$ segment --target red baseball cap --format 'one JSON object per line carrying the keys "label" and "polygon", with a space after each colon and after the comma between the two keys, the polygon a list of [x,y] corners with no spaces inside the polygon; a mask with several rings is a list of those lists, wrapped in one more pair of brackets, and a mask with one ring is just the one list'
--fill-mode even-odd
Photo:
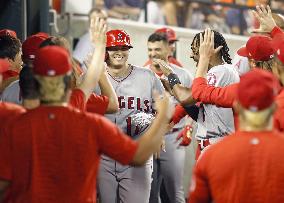
{"label": "red baseball cap", "polygon": [[272,39],[269,37],[261,35],[257,35],[250,37],[246,44],[246,46],[241,48],[237,51],[238,55],[252,59],[256,61],[266,61],[271,60],[274,56],[275,51],[276,51],[273,45]]}
{"label": "red baseball cap", "polygon": [[11,64],[7,61],[9,60],[1,59],[0,60],[0,74],[4,73],[5,72],[9,69],[10,65]]}
{"label": "red baseball cap", "polygon": [[70,61],[70,56],[66,49],[62,48],[58,46],[45,46],[47,47],[40,48],[37,53],[35,59],[33,63],[33,68],[34,72],[36,75],[47,76],[54,76],[65,75],[71,73],[72,69],[71,60]]}
{"label": "red baseball cap", "polygon": [[240,82],[238,86],[238,100],[241,105],[245,108],[249,110],[254,112],[262,110],[267,108],[271,106],[274,101],[274,99],[277,94],[278,81],[277,80],[273,74],[267,71],[257,68],[255,68],[245,74],[240,78]]}
{"label": "red baseball cap", "polygon": [[22,45],[23,59],[27,59],[32,60],[34,59],[37,51],[38,50],[41,43],[48,38],[40,35],[31,35],[24,41]]}
{"label": "red baseball cap", "polygon": [[155,32],[156,33],[165,33],[167,37],[169,42],[171,42],[178,41],[176,35],[175,31],[173,29],[164,27],[164,28],[157,29]]}
{"label": "red baseball cap", "polygon": [[133,48],[132,47],[130,40],[130,36],[123,30],[111,30],[106,33],[107,38],[106,47],[109,48],[107,47],[124,46],[128,46],[129,48]]}
{"label": "red baseball cap", "polygon": [[11,36],[15,38],[17,38],[17,35],[15,31],[7,29],[3,29],[1,30],[0,31],[0,36]]}

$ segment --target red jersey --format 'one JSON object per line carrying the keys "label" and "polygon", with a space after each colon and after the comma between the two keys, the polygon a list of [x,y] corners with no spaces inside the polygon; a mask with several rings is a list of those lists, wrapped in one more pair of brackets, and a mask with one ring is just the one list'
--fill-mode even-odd
{"label": "red jersey", "polygon": [[92,93],[89,98],[87,102],[86,109],[88,112],[95,113],[102,115],[104,115],[106,112],[108,107],[109,101],[108,97],[106,96],[101,95],[97,95],[94,93]]}
{"label": "red jersey", "polygon": [[74,107],[82,111],[83,111],[87,110],[88,112],[95,113],[102,115],[103,115],[106,113],[109,102],[109,100],[107,96],[99,95],[94,94],[96,93],[92,93],[87,101],[87,105],[85,95],[83,91],[79,89],[73,89],[70,97],[69,104]]}
{"label": "red jersey", "polygon": [[[174,64],[181,68],[183,68],[183,65],[172,56],[169,56],[168,60],[170,64],[171,63]],[[151,64],[151,60],[148,60],[143,66],[143,67],[147,66]]]}
{"label": "red jersey", "polygon": [[70,107],[56,106],[41,106],[19,116],[15,123],[18,128],[5,128],[1,134],[0,139],[0,178],[12,182],[10,187],[11,191],[12,202],[38,202],[43,203],[48,202],[59,203],[66,202],[75,203],[96,202],[96,179],[100,157],[101,154],[105,154],[110,157],[124,164],[129,164],[133,158],[138,146],[138,144],[130,138],[122,133],[116,126],[105,118],[95,114],[88,114]]}
{"label": "red jersey", "polygon": [[274,126],[281,131],[284,131],[284,115],[283,117],[284,113],[284,87],[277,96],[276,99],[277,108],[274,114]]}
{"label": "red jersey", "polygon": [[192,185],[190,189],[189,202],[194,203],[216,202],[220,203],[237,202],[245,203],[260,202],[264,203],[279,202],[284,202],[284,195],[283,191],[284,183],[284,147],[284,139],[283,135],[277,132],[268,131],[266,132],[237,132],[231,136],[225,137],[222,141],[210,146],[200,157],[195,167]]}
{"label": "red jersey", "polygon": [[214,105],[223,107],[232,108],[234,102],[237,98],[237,93],[238,83],[236,83],[229,85],[225,87],[217,87],[208,85],[207,82],[206,78],[200,77],[194,79],[192,86],[192,97],[196,100],[203,103],[209,103],[214,104]]}

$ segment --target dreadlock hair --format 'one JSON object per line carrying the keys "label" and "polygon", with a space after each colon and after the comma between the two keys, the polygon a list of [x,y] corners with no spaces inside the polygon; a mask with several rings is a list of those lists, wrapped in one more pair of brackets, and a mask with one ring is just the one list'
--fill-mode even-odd
{"label": "dreadlock hair", "polygon": [[[229,54],[229,49],[227,44],[222,34],[217,31],[213,30],[214,34],[214,49],[219,48],[217,47],[222,46],[221,50],[220,51],[221,56],[224,61],[229,64],[232,64],[232,60]],[[198,50],[200,45],[200,33],[202,33],[203,38],[204,37],[205,31],[204,31],[202,32],[201,32],[195,35],[193,40],[191,44],[191,48],[193,51],[194,52],[194,49],[198,49],[195,52],[195,53],[197,52],[198,54]],[[196,47],[193,46],[195,45]]]}

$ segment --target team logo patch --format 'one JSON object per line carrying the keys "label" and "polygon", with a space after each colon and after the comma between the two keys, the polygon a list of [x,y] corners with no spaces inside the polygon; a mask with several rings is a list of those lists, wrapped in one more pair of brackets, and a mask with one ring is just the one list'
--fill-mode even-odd
{"label": "team logo patch", "polygon": [[208,85],[215,86],[215,85],[217,81],[215,74],[211,73],[210,72],[207,76],[207,81]]}

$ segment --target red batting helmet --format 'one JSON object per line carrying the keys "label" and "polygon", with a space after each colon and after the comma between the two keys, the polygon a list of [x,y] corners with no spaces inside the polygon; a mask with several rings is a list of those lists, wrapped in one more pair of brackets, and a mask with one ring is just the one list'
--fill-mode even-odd
{"label": "red batting helmet", "polygon": [[164,27],[164,28],[157,29],[155,32],[156,33],[165,33],[167,37],[169,42],[171,42],[178,41],[176,35],[175,31],[173,29]]}
{"label": "red batting helmet", "polygon": [[132,46],[130,42],[130,38],[128,34],[125,31],[121,30],[111,30],[106,33],[107,37],[106,47],[109,48],[107,47],[124,46],[129,46],[127,47],[132,48]]}

